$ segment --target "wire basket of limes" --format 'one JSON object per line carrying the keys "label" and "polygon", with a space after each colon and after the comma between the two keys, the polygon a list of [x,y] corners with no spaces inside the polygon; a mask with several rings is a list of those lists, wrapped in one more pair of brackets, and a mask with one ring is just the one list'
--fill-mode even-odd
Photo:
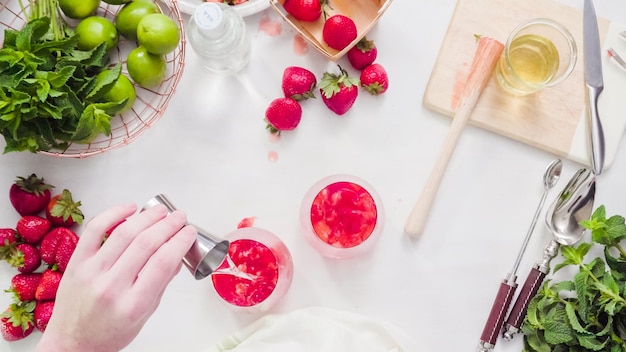
{"label": "wire basket of limes", "polygon": [[4,30],[0,35],[0,131],[6,141],[4,152],[28,151],[59,157],[84,158],[129,144],[143,133],[161,117],[168,105],[182,74],[185,55],[185,35],[181,16],[175,0],[2,0],[0,4],[0,24]]}

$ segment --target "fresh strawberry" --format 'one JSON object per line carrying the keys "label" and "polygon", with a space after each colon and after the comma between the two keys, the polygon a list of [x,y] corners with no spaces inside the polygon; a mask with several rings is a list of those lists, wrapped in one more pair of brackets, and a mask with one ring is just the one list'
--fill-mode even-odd
{"label": "fresh strawberry", "polygon": [[11,280],[11,288],[5,292],[13,292],[19,301],[30,301],[35,300],[35,294],[38,286],[41,279],[42,275],[41,273],[34,273],[24,274],[20,273],[15,275]]}
{"label": "fresh strawberry", "polygon": [[339,66],[340,74],[333,74],[325,71],[319,86],[323,101],[329,109],[339,115],[343,115],[352,107],[358,95],[359,80],[348,76],[348,72]]}
{"label": "fresh strawberry", "polygon": [[62,278],[62,273],[56,270],[51,269],[47,269],[42,273],[42,277],[36,290],[35,297],[37,301],[54,300],[56,297],[56,293],[58,289],[60,282]]}
{"label": "fresh strawberry", "polygon": [[7,258],[7,262],[12,266],[16,268],[21,273],[27,274],[33,272],[38,269],[41,264],[41,260],[40,256],[39,251],[35,246],[25,243],[21,243],[16,246],[11,255]]}
{"label": "fresh strawberry", "polygon": [[16,210],[21,215],[32,215],[44,210],[49,201],[51,196],[50,189],[55,186],[45,184],[43,178],[38,178],[35,173],[32,175],[26,178],[22,177],[18,177],[16,181],[11,185],[9,194],[11,203]]}
{"label": "fresh strawberry", "polygon": [[267,124],[267,129],[274,134],[280,134],[281,131],[292,130],[296,128],[300,122],[302,115],[302,109],[300,105],[296,100],[289,98],[277,98],[270,103],[265,113],[265,120]]}
{"label": "fresh strawberry", "polygon": [[39,301],[36,305],[34,312],[34,324],[36,328],[42,332],[44,332],[49,322],[52,315],[54,309],[55,301]]}
{"label": "fresh strawberry", "polygon": [[51,227],[51,223],[48,219],[35,215],[26,215],[21,217],[18,221],[16,226],[16,230],[23,240],[27,243],[31,244],[35,244],[39,243],[43,236],[49,231]]}
{"label": "fresh strawberry", "polygon": [[8,228],[0,228],[0,260],[7,259],[10,255],[13,249],[17,244],[19,240],[17,233],[14,229]]}
{"label": "fresh strawberry", "polygon": [[46,208],[46,218],[50,220],[54,226],[70,227],[76,223],[81,224],[84,218],[82,211],[80,210],[81,202],[73,200],[71,192],[65,188],[61,194],[56,195],[51,198]]}
{"label": "fresh strawberry", "polygon": [[71,257],[76,247],[79,238],[77,234],[68,228],[63,227],[59,227],[52,230],[46,234],[41,242],[39,249],[42,261],[51,266],[56,265],[60,272],[64,272]]}
{"label": "fresh strawberry", "polygon": [[318,20],[322,14],[324,3],[325,5],[326,0],[285,0],[283,4],[284,10],[296,19],[300,21],[309,22],[313,22]]}
{"label": "fresh strawberry", "polygon": [[345,48],[357,38],[357,29],[353,20],[345,16],[337,14],[332,16],[325,21],[322,30],[322,38],[327,45],[332,48],[340,51]]}
{"label": "fresh strawberry", "polygon": [[36,301],[26,301],[28,302],[23,302],[11,304],[4,313],[0,314],[0,332],[4,340],[9,341],[16,341],[24,338],[31,334],[34,329],[33,316],[33,312],[36,305]]}
{"label": "fresh strawberry", "polygon": [[285,97],[295,99],[293,100],[300,101],[311,98],[315,98],[314,92],[317,82],[315,75],[310,71],[304,68],[295,66],[285,68],[282,79],[282,87]]}
{"label": "fresh strawberry", "polygon": [[377,49],[375,45],[373,40],[369,40],[364,36],[360,41],[347,52],[347,57],[353,68],[358,70],[362,70],[373,63],[377,57]]}
{"label": "fresh strawberry", "polygon": [[372,95],[378,95],[382,94],[387,91],[389,85],[389,81],[387,73],[383,66],[379,64],[372,64],[364,69],[361,73],[360,77],[361,85],[366,91]]}

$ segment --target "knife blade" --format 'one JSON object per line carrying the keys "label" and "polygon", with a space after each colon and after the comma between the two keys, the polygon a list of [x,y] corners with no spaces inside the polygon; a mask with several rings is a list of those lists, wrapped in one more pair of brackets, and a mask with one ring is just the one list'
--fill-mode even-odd
{"label": "knife blade", "polygon": [[586,83],[587,116],[591,157],[591,165],[594,173],[598,175],[602,173],[604,167],[605,149],[605,144],[603,128],[598,109],[598,99],[604,87],[602,69],[602,64],[601,47],[596,13],[593,4],[592,0],[585,0],[583,12],[583,45],[585,85]]}

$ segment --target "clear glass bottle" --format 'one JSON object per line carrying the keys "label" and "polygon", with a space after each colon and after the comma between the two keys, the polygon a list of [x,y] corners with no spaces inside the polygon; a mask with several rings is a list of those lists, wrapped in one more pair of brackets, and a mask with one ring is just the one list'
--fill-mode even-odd
{"label": "clear glass bottle", "polygon": [[206,2],[197,7],[187,26],[187,35],[190,45],[200,58],[203,66],[213,72],[226,75],[237,73],[247,66],[249,61],[251,42],[246,29],[246,25],[241,15],[228,5],[221,3]]}

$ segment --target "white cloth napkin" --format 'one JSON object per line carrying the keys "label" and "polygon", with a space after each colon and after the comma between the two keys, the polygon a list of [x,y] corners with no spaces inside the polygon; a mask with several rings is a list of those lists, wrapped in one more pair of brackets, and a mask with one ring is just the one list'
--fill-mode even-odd
{"label": "white cloth napkin", "polygon": [[210,349],[209,352],[223,352],[227,351],[236,352],[414,352],[418,351],[416,345],[408,336],[393,325],[352,313],[318,307],[311,307],[298,310],[282,315],[268,315],[226,338],[218,344]]}

